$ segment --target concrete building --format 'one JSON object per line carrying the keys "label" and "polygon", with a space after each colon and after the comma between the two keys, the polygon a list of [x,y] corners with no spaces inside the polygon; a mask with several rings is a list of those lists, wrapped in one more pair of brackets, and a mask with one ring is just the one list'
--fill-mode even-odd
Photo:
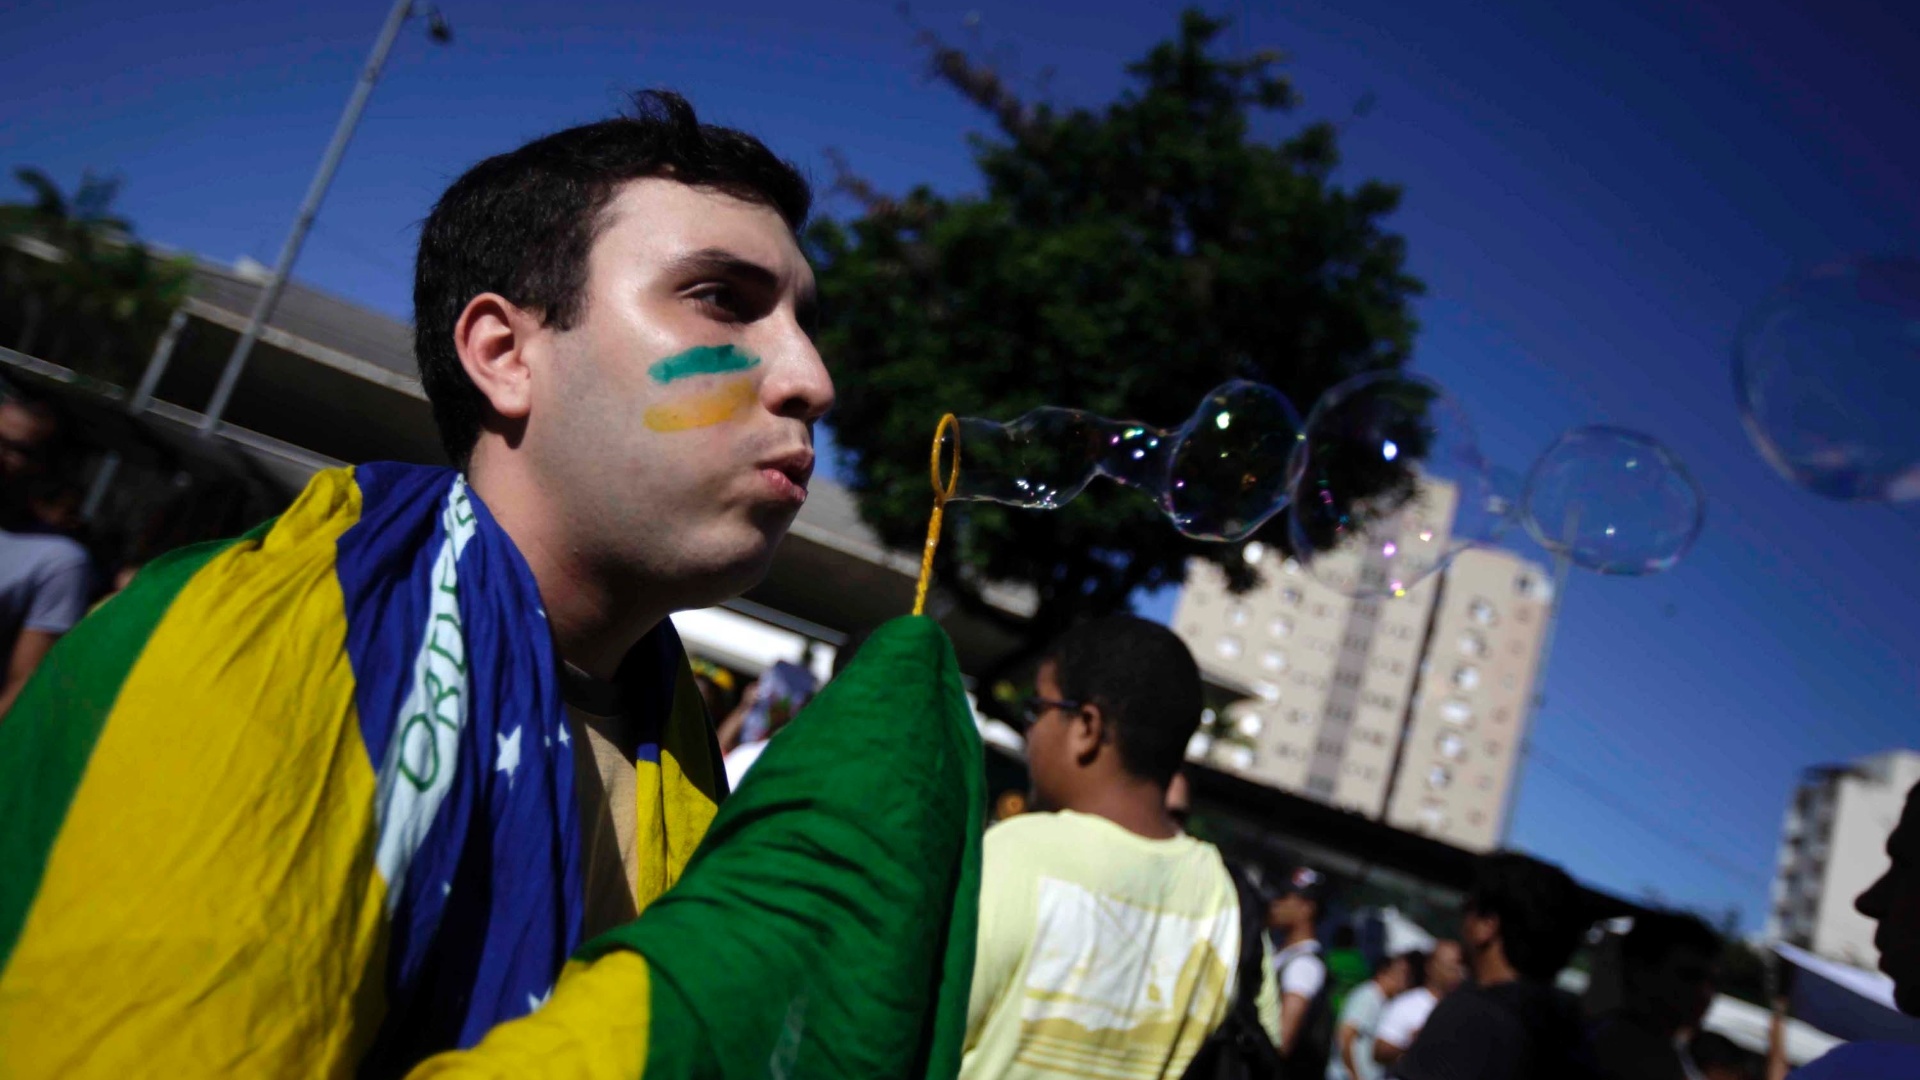
{"label": "concrete building", "polygon": [[1507,800],[1524,740],[1545,630],[1552,613],[1552,583],[1545,568],[1504,550],[1470,549],[1458,555],[1445,572],[1421,666],[1420,686],[1412,705],[1386,820],[1397,827],[1430,834],[1471,850],[1489,850],[1498,844]]}
{"label": "concrete building", "polygon": [[[1173,624],[1193,650],[1209,680],[1247,695],[1226,708],[1216,737],[1194,747],[1206,762],[1274,787],[1478,851],[1494,847],[1532,685],[1550,593],[1545,569],[1505,552],[1478,550],[1462,553],[1445,573],[1420,578],[1402,596],[1354,599],[1343,594],[1362,574],[1380,579],[1383,566],[1353,550],[1322,556],[1311,575],[1295,563],[1250,545],[1247,553],[1266,580],[1246,596],[1232,596],[1218,567],[1193,563]],[[1402,515],[1400,535],[1379,538],[1403,549],[1446,545],[1456,495],[1449,485],[1431,485],[1415,508]],[[1458,651],[1469,640],[1480,653]]]}
{"label": "concrete building", "polygon": [[1807,771],[1785,814],[1766,936],[1841,962],[1868,969],[1876,966],[1878,952],[1873,943],[1875,924],[1854,910],[1854,899],[1889,867],[1884,843],[1898,823],[1908,791],[1920,780],[1920,751],[1891,750],[1844,765],[1820,766]]}

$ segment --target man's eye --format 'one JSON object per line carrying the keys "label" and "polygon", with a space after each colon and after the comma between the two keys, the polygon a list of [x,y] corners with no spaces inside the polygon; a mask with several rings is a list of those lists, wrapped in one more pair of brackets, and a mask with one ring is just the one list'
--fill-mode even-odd
{"label": "man's eye", "polygon": [[725,285],[709,285],[700,287],[689,293],[690,299],[713,312],[736,318],[740,315],[741,300],[735,289]]}

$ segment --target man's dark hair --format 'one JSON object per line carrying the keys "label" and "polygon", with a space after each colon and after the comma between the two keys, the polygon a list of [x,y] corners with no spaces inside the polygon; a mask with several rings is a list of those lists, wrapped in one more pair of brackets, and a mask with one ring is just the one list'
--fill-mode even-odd
{"label": "man's dark hair", "polygon": [[455,323],[473,296],[494,291],[521,308],[539,312],[546,326],[570,329],[584,310],[589,252],[604,223],[604,210],[622,183],[648,177],[666,177],[772,207],[797,233],[811,209],[811,189],[801,174],[752,135],[699,121],[687,100],[666,90],[636,93],[630,115],[564,130],[474,165],[446,190],[423,224],[415,275],[415,353],[447,456],[463,468],[479,436],[487,404],[461,365],[451,340]]}
{"label": "man's dark hair", "polygon": [[1724,945],[1722,937],[1698,916],[1677,912],[1651,912],[1634,918],[1632,929],[1623,938],[1621,956],[1623,964],[1634,966],[1653,966],[1662,963],[1673,953],[1683,949],[1698,952],[1710,960],[1718,958]]}
{"label": "man's dark hair", "polygon": [[1099,706],[1110,728],[1121,762],[1128,773],[1164,786],[1184,764],[1186,746],[1198,727],[1203,701],[1198,667],[1186,645],[1168,627],[1132,616],[1113,616],[1081,624],[1062,635],[1043,656],[1042,664],[1052,664],[1065,699]]}
{"label": "man's dark hair", "polygon": [[1330,946],[1335,949],[1346,949],[1355,947],[1357,937],[1355,931],[1351,924],[1343,923],[1333,929],[1330,936]]}
{"label": "man's dark hair", "polygon": [[1515,853],[1496,853],[1481,858],[1466,906],[1470,913],[1499,918],[1499,933],[1507,961],[1525,978],[1550,982],[1570,960],[1591,920],[1586,916],[1587,898],[1578,885],[1559,867]]}

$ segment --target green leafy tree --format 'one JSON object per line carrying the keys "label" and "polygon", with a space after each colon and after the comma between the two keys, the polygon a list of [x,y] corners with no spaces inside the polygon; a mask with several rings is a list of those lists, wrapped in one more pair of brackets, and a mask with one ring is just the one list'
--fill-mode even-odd
{"label": "green leafy tree", "polygon": [[0,205],[0,278],[6,286],[13,347],[105,379],[124,382],[136,375],[170,313],[188,297],[191,280],[190,260],[158,256],[134,238],[130,224],[110,212],[120,183],[87,173],[70,197],[40,169],[20,168],[14,175],[31,193],[31,201]]}
{"label": "green leafy tree", "polygon": [[[1176,34],[1129,68],[1131,87],[1104,109],[1062,109],[1022,100],[993,69],[923,33],[935,76],[979,106],[992,119],[993,133],[973,138],[981,193],[948,199],[923,186],[897,199],[880,194],[841,164],[841,187],[863,206],[855,220],[818,222],[809,236],[828,315],[819,342],[835,371],[840,400],[831,422],[865,520],[890,544],[917,550],[929,513],[928,447],[942,412],[1009,420],[1036,406],[1059,405],[1170,428],[1185,420],[1208,389],[1232,377],[1275,385],[1304,412],[1323,390],[1356,373],[1402,365],[1416,328],[1408,304],[1422,286],[1404,270],[1405,242],[1382,226],[1399,201],[1398,188],[1379,182],[1336,184],[1336,129],[1314,122],[1273,143],[1251,135],[1254,117],[1293,111],[1298,99],[1271,52],[1236,60],[1216,49],[1224,23],[1189,9]],[[1143,494],[1098,481],[1063,510],[1038,512],[977,503],[954,504],[939,566],[941,586],[955,602],[988,619],[1002,618],[979,594],[985,581],[1024,583],[1038,591],[1039,614],[1017,629],[1035,647],[1080,616],[1123,610],[1136,590],[1178,583],[1191,556],[1217,561],[1239,588],[1256,581],[1236,545],[1200,542],[1181,537]],[[1255,539],[1285,549],[1285,519],[1276,517]]]}

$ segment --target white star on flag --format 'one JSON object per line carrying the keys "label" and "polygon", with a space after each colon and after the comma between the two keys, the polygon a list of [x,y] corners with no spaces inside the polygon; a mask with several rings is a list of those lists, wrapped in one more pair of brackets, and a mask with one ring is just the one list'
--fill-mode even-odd
{"label": "white star on flag", "polygon": [[563,745],[570,745],[570,740],[567,725],[563,719],[563,723],[559,726],[558,737],[559,742]]}
{"label": "white star on flag", "polygon": [[507,772],[510,785],[520,762],[520,742],[521,728],[517,726],[506,736],[496,736],[498,751],[496,762],[496,772]]}
{"label": "white star on flag", "polygon": [[537,1011],[550,999],[552,992],[552,987],[540,995],[528,994],[528,1009],[529,1013]]}

